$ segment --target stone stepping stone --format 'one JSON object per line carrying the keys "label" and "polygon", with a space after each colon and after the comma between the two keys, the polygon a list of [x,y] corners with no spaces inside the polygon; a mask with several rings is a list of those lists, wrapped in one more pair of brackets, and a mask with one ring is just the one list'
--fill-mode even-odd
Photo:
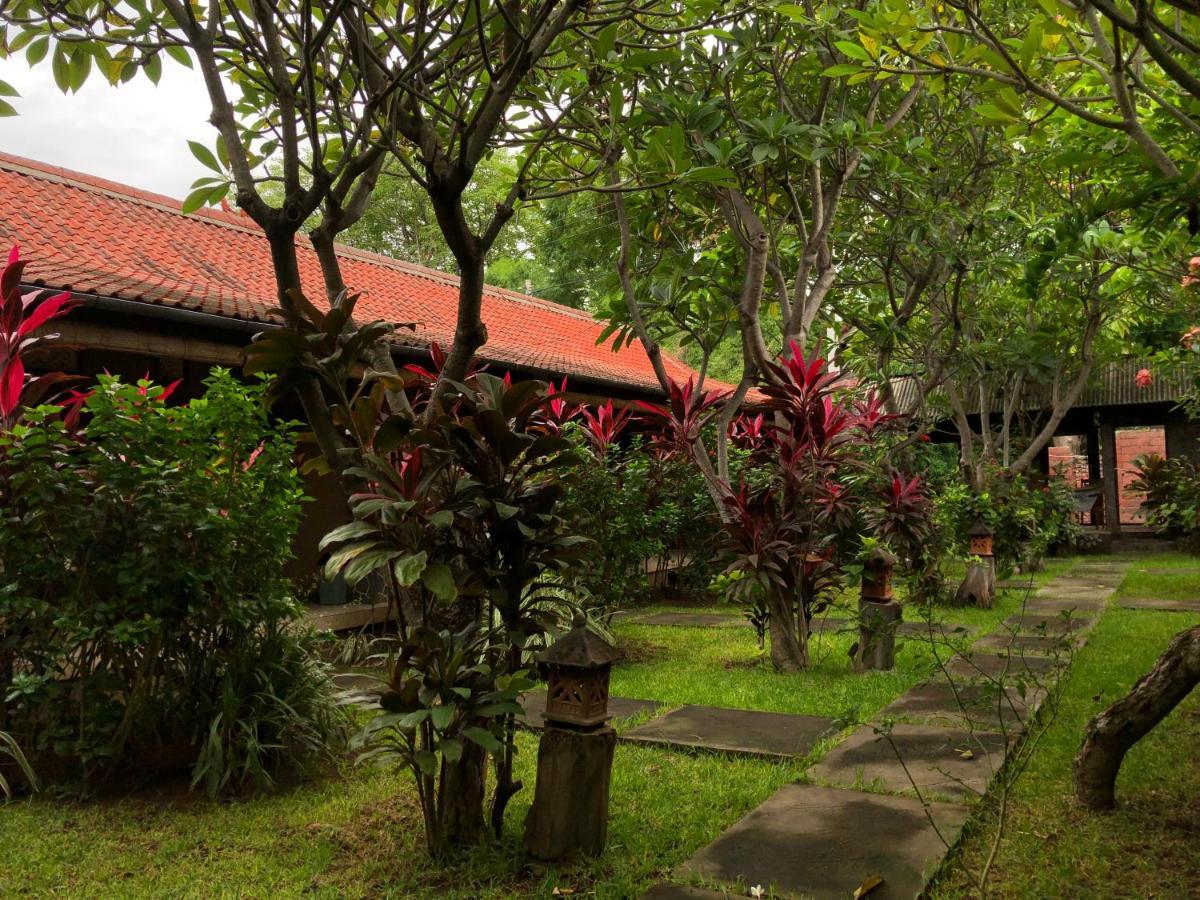
{"label": "stone stepping stone", "polygon": [[996,589],[1013,590],[1025,590],[1033,586],[1034,582],[1030,579],[1007,579],[996,582]]}
{"label": "stone stepping stone", "polygon": [[991,653],[972,653],[968,656],[957,656],[946,665],[945,670],[951,677],[975,680],[1008,681],[1015,684],[1018,679],[1028,680],[1028,675],[1043,675],[1064,663],[1051,657],[1039,656],[1004,655]]}
{"label": "stone stepping stone", "polygon": [[639,900],[727,900],[731,895],[726,892],[719,892],[701,888],[676,884],[668,882],[660,882],[641,895]]}
{"label": "stone stepping stone", "polygon": [[918,800],[808,785],[786,785],[677,869],[679,875],[750,886],[773,887],[780,895],[825,900],[845,900],[874,876],[882,877],[883,884],[863,896],[872,900],[916,898],[956,840],[970,812],[966,805],[931,803],[927,813]]}
{"label": "stone stepping stone", "polygon": [[1075,584],[1073,585],[1053,585],[1043,586],[1034,593],[1034,598],[1061,598],[1066,599],[1099,600],[1114,592],[1116,588],[1110,585],[1090,584],[1083,585]]}
{"label": "stone stepping stone", "polygon": [[1172,612],[1200,612],[1200,598],[1188,600],[1144,598],[1133,598],[1121,597],[1117,602],[1120,607],[1130,609],[1167,611]]}
{"label": "stone stepping stone", "polygon": [[[923,620],[901,623],[896,634],[907,637],[929,639],[931,636],[936,639],[953,639],[970,634],[974,629],[964,625],[939,622],[932,622],[932,632],[930,623]],[[829,634],[842,633],[850,635],[857,635],[857,622],[846,619],[821,619],[813,619],[811,624],[813,633]]]}
{"label": "stone stepping stone", "polygon": [[623,740],[646,743],[775,757],[805,757],[821,739],[836,732],[834,720],[822,717],[692,705],[686,705],[655,718],[624,734]]}
{"label": "stone stepping stone", "polygon": [[1001,700],[999,687],[989,683],[973,683],[953,685],[944,679],[936,679],[915,686],[902,694],[879,714],[880,719],[904,719],[947,727],[964,728],[969,726],[1006,733],[1019,732],[1037,710],[1046,693],[1036,689],[1028,690],[1024,698],[1015,686],[1005,686],[1005,696]]}
{"label": "stone stepping stone", "polygon": [[1029,601],[1024,607],[1024,613],[1038,615],[1060,615],[1064,612],[1070,612],[1073,616],[1085,616],[1090,613],[1098,613],[1104,609],[1105,604],[1102,600],[1040,597]]}
{"label": "stone stepping stone", "polygon": [[1008,630],[1023,633],[1057,635],[1086,630],[1095,624],[1096,619],[1078,616],[1028,614],[1022,615],[1013,615],[1004,620],[1003,624]]}
{"label": "stone stepping stone", "polygon": [[811,632],[815,634],[834,634],[842,632],[849,634],[857,627],[857,623],[845,618],[829,618],[820,616],[813,619],[810,623]]}
{"label": "stone stepping stone", "polygon": [[741,617],[733,615],[689,613],[671,613],[667,612],[647,615],[627,620],[633,624],[644,625],[688,627],[728,627],[748,624],[747,620]]}
{"label": "stone stepping stone", "polygon": [[[610,697],[608,704],[611,720],[616,723],[616,731],[621,732],[623,721],[647,712],[656,713],[664,704],[654,701],[615,697]],[[546,689],[533,690],[523,693],[519,699],[523,710],[518,720],[526,727],[536,730],[543,728],[545,723],[544,716],[546,704]]]}
{"label": "stone stepping stone", "polygon": [[963,625],[944,622],[918,620],[910,622],[903,622],[897,630],[898,635],[914,638],[941,640],[961,638],[970,634],[977,629]]}
{"label": "stone stepping stone", "polygon": [[1005,735],[998,733],[902,723],[891,726],[890,738],[876,732],[872,725],[863,725],[807,771],[812,780],[848,787],[862,787],[897,793],[914,793],[914,785],[926,799],[933,794],[957,799],[984,794],[993,776],[1003,763],[1007,747]]}
{"label": "stone stepping stone", "polygon": [[1079,646],[1079,638],[1069,638],[1063,635],[1018,635],[1005,631],[1000,631],[985,636],[974,643],[973,649],[1013,653],[1017,655],[1024,653],[1031,653],[1049,655],[1065,655],[1071,648],[1072,644]]}

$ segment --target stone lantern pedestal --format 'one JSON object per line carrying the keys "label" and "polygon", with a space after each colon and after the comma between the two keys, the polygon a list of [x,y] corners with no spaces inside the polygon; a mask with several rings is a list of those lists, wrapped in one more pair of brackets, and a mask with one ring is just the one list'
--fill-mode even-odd
{"label": "stone lantern pedestal", "polygon": [[611,770],[617,735],[608,724],[588,733],[559,728],[547,723],[539,745],[535,797],[525,824],[525,846],[531,856],[542,861],[556,861],[580,854],[597,856],[606,846]]}
{"label": "stone lantern pedestal", "polygon": [[902,607],[895,601],[892,586],[892,573],[897,560],[893,554],[881,548],[875,548],[865,561],[859,608],[859,639],[854,659],[854,670],[859,673],[874,670],[889,670],[895,667],[895,634],[902,620]]}
{"label": "stone lantern pedestal", "polygon": [[995,565],[993,531],[981,520],[977,520],[968,532],[970,553],[980,561],[970,563],[964,580],[956,592],[955,604],[959,606],[973,605],[985,609],[991,608],[995,595]]}
{"label": "stone lantern pedestal", "polygon": [[583,854],[598,855],[606,846],[611,770],[617,735],[608,724],[607,704],[610,669],[619,656],[616,649],[589,631],[582,614],[576,616],[573,629],[538,657],[548,681],[545,724],[539,747],[535,796],[525,824],[525,847],[534,859],[551,862]]}

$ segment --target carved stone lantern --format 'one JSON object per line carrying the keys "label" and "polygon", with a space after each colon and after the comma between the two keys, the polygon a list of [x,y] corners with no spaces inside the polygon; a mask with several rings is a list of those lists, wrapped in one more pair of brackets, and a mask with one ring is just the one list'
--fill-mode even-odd
{"label": "carved stone lantern", "polygon": [[871,670],[890,670],[895,666],[895,637],[902,618],[901,605],[895,602],[892,587],[892,573],[898,560],[891,552],[877,545],[868,555],[864,563],[859,610],[859,639],[854,657],[854,670],[861,673]]}
{"label": "carved stone lantern", "polygon": [[617,735],[608,724],[609,677],[612,665],[621,657],[618,651],[588,628],[583,614],[576,614],[572,629],[538,656],[539,665],[548,682],[544,730],[539,744],[537,778],[534,800],[525,823],[525,846],[530,855],[541,861],[556,861],[582,854],[599,854],[606,845],[611,768]]}
{"label": "carved stone lantern", "polygon": [[549,684],[544,719],[560,728],[585,731],[604,725],[608,719],[608,699],[611,667],[620,657],[618,651],[588,628],[583,613],[575,615],[572,629],[538,656],[538,663]]}
{"label": "carved stone lantern", "polygon": [[861,593],[861,598],[877,602],[887,602],[893,600],[892,579],[894,567],[898,560],[893,554],[881,547],[875,547],[865,560]]}
{"label": "carved stone lantern", "polygon": [[968,531],[969,547],[971,555],[987,558],[994,556],[993,543],[994,533],[981,519],[977,519]]}
{"label": "carved stone lantern", "polygon": [[956,592],[955,601],[957,605],[965,606],[972,605],[982,608],[990,608],[995,597],[995,576],[994,533],[981,519],[977,519],[967,532],[970,554],[980,559],[970,563],[964,580]]}

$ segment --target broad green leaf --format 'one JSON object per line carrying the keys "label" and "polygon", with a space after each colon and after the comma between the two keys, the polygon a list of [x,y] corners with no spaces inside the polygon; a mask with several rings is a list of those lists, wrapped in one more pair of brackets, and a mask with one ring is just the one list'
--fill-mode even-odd
{"label": "broad green leaf", "polygon": [[444,603],[450,603],[458,597],[458,588],[452,573],[448,566],[442,563],[434,563],[426,566],[421,573],[421,580],[425,587],[440,601]]}
{"label": "broad green leaf", "polygon": [[223,171],[219,163],[213,153],[206,147],[198,141],[190,140],[187,143],[192,154],[201,164],[214,171],[220,173]]}
{"label": "broad green leaf", "polygon": [[425,568],[428,556],[424,550],[417,553],[396,560],[393,567],[397,581],[402,587],[411,587],[420,577]]}

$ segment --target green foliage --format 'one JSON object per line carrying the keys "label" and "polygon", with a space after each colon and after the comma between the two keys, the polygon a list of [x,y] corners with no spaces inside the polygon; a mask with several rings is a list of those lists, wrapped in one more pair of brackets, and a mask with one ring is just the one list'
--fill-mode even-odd
{"label": "green foliage", "polygon": [[1137,477],[1130,487],[1145,494],[1143,504],[1147,523],[1166,535],[1176,539],[1182,546],[1195,552],[1200,552],[1200,464],[1188,459],[1177,457],[1166,459],[1156,454],[1147,454],[1134,460]]}
{"label": "green foliage", "polygon": [[644,603],[651,593],[645,566],[649,562],[684,561],[678,572],[680,590],[688,595],[703,594],[716,570],[715,555],[718,528],[711,503],[698,472],[688,460],[664,459],[647,451],[640,439],[627,448],[612,447],[601,456],[580,449],[561,511],[573,529],[592,540],[592,549],[574,570],[573,581],[594,604],[609,611]]}
{"label": "green foliage", "polygon": [[1075,518],[1072,491],[1064,479],[1051,478],[1035,486],[1027,476],[1013,476],[1001,470],[992,471],[985,491],[975,492],[962,479],[948,483],[934,498],[934,519],[949,551],[961,558],[968,554],[967,531],[975,521],[980,519],[992,529],[995,558],[999,573],[1011,572],[1016,565],[1036,566],[1052,548],[1067,548],[1078,544],[1082,531]]}
{"label": "green foliage", "polygon": [[301,489],[292,461],[291,427],[269,422],[260,387],[244,387],[220,369],[208,378],[206,395],[184,406],[166,406],[164,388],[103,377],[85,404],[86,428],[70,433],[53,406],[36,409],[0,439],[0,484],[5,510],[0,529],[0,670],[4,675],[6,722],[53,781],[75,780],[86,790],[100,776],[194,763],[194,777],[212,791],[236,784],[269,784],[273,769],[314,762],[340,737],[341,717],[334,713],[326,674],[308,659],[305,640],[288,626],[299,612],[282,571],[299,518]]}
{"label": "green foliage", "polygon": [[[414,777],[424,815],[428,848],[434,857],[443,855],[456,835],[448,834],[444,825],[459,802],[454,791],[480,791],[485,754],[503,758],[506,748],[515,753],[512,717],[521,710],[517,698],[534,684],[521,672],[508,672],[505,648],[475,622],[458,633],[417,627],[405,642],[392,666],[387,688],[380,697],[384,712],[370,720],[354,744],[363,751],[358,760],[392,764],[408,769]],[[463,784],[462,773],[472,776],[476,784]]]}
{"label": "green foliage", "polygon": [[[485,759],[444,730],[447,725],[464,719],[469,738],[481,713],[473,708],[478,696],[504,690],[523,670],[528,656],[561,626],[567,605],[561,586],[589,542],[574,532],[557,508],[564,490],[563,473],[576,462],[571,446],[552,414],[548,385],[534,381],[516,382],[478,371],[451,382],[445,403],[433,400],[439,375],[413,365],[404,376],[355,367],[364,346],[393,330],[386,322],[353,323],[354,297],[343,296],[325,313],[296,294],[297,312],[285,312],[290,327],[269,333],[251,347],[248,368],[275,373],[272,395],[303,378],[318,378],[340,447],[338,474],[349,491],[353,520],[325,535],[326,577],[341,575],[352,585],[372,576],[386,586],[399,613],[401,655],[392,663],[391,686],[409,714],[436,682],[439,707],[429,713],[431,727],[394,729],[371,726],[364,742],[382,741],[388,757],[403,762],[417,779],[429,852],[440,855],[448,846],[477,843],[484,834]],[[514,708],[495,711],[507,739],[472,742],[495,758],[497,780],[490,823],[496,835],[502,832],[505,806],[521,785],[513,780]],[[440,369],[446,359],[435,348],[434,367]]]}

